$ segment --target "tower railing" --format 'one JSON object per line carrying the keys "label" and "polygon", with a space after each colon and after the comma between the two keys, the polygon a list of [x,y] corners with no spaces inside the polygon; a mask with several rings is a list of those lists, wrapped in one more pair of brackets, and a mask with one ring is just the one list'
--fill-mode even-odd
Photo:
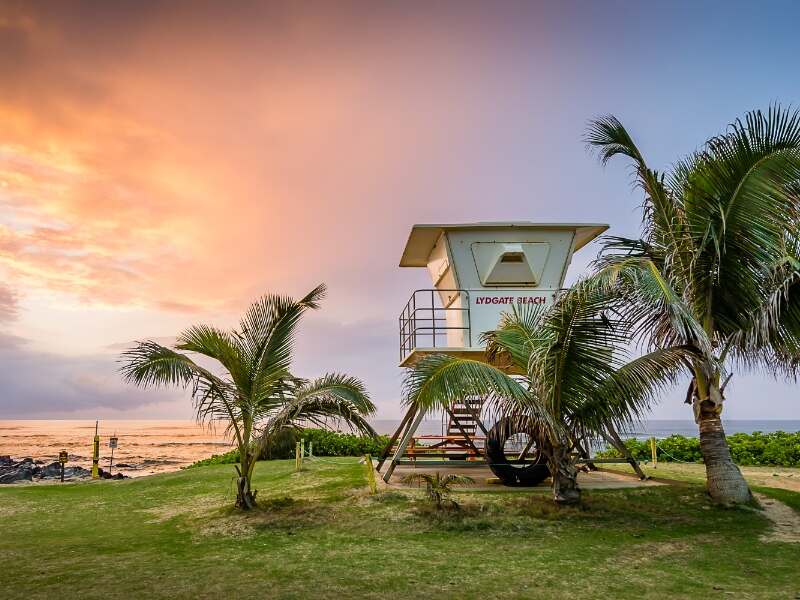
{"label": "tower railing", "polygon": [[[461,332],[463,346],[470,347],[472,343],[469,291],[462,289],[420,289],[414,291],[399,317],[400,351],[401,363],[415,348],[444,348],[449,346],[448,341]],[[448,306],[442,306],[439,293],[458,294],[461,298],[461,302],[456,302],[458,296],[452,299]]]}

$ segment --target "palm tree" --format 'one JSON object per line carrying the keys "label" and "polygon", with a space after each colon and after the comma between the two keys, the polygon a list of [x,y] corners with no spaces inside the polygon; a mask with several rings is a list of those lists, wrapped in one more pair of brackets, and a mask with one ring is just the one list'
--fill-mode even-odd
{"label": "palm tree", "polygon": [[452,486],[457,485],[468,485],[474,483],[474,479],[467,476],[448,474],[443,476],[437,471],[434,475],[423,473],[413,473],[405,476],[401,481],[406,484],[423,483],[426,485],[426,493],[429,499],[435,503],[437,509],[441,509],[444,501],[449,500],[454,508],[459,505],[449,497],[452,492]]}
{"label": "palm tree", "polygon": [[[297,378],[290,372],[296,328],[304,311],[318,307],[325,294],[325,285],[321,285],[300,300],[278,295],[266,295],[249,306],[237,330],[226,331],[207,325],[194,325],[178,335],[174,350],[151,341],[138,342],[122,355],[122,374],[127,381],[141,387],[162,386],[179,386],[190,387],[198,419],[204,422],[221,421],[227,423],[227,433],[233,437],[239,453],[236,506],[243,509],[255,507],[257,492],[251,488],[254,469],[261,452],[282,432],[291,427],[310,423],[326,427],[331,420],[346,423],[361,433],[376,435],[364,417],[375,411],[363,384],[356,378],[334,373],[312,380]],[[191,353],[216,361],[217,370],[204,366],[183,352]]]}
{"label": "palm tree", "polygon": [[620,154],[633,162],[637,186],[644,192],[642,239],[609,238],[597,264],[596,282],[616,287],[622,298],[615,308],[635,324],[636,337],[652,348],[692,347],[694,354],[679,367],[691,378],[685,401],[693,406],[711,497],[722,503],[744,503],[751,498],[750,490],[730,455],[721,421],[726,384],[733,370],[756,367],[776,375],[795,377],[800,361],[800,130],[799,113],[774,105],[764,114],[758,110],[731,124],[726,133],[708,140],[703,148],[677,163],[667,174],[651,169],[621,122],[612,116],[593,121],[586,136],[589,144],[598,149],[603,163]]}
{"label": "palm tree", "polygon": [[514,306],[502,319],[497,330],[485,333],[482,338],[487,345],[486,361],[459,358],[441,354],[423,358],[406,376],[406,402],[425,410],[446,408],[469,397],[483,397],[495,414],[515,420],[523,430],[530,432],[547,461],[552,476],[554,501],[562,505],[581,501],[574,456],[581,439],[605,433],[609,426],[624,426],[646,409],[662,386],[672,381],[675,361],[687,353],[685,349],[658,350],[626,363],[625,344],[628,332],[627,323],[607,313],[608,295],[599,287],[582,282],[562,295],[550,309]]}

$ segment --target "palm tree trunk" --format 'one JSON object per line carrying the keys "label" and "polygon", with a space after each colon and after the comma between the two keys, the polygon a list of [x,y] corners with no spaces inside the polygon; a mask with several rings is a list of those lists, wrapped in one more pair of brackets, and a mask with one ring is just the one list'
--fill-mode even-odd
{"label": "palm tree trunk", "polygon": [[562,444],[556,445],[547,444],[545,450],[548,457],[548,463],[551,473],[553,485],[553,496],[555,503],[563,505],[578,504],[581,499],[581,492],[577,482],[577,469],[571,460],[567,446]]}
{"label": "palm tree trunk", "polygon": [[237,479],[237,494],[235,506],[243,510],[249,510],[255,508],[256,504],[256,492],[251,491],[251,482],[249,466],[247,459],[243,459],[240,465],[234,465],[239,476]]}
{"label": "palm tree trunk", "polygon": [[698,421],[699,431],[700,448],[706,468],[708,492],[714,501],[723,504],[741,504],[749,502],[752,498],[750,490],[738,467],[733,461],[718,411],[713,409],[704,409],[702,402]]}

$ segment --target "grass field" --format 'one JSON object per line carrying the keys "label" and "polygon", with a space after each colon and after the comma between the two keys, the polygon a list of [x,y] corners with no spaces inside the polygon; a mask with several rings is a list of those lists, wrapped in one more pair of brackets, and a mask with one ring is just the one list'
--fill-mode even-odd
{"label": "grass field", "polygon": [[[771,525],[757,509],[719,509],[708,502],[701,486],[693,483],[642,489],[585,492],[585,506],[579,509],[555,509],[544,491],[458,492],[462,511],[439,515],[427,507],[416,490],[368,495],[364,467],[349,459],[312,463],[302,473],[293,473],[293,461],[260,462],[255,474],[262,509],[249,515],[232,511],[232,467],[214,466],[120,482],[15,486],[0,489],[0,557],[0,598],[418,598],[429,597],[460,598],[796,598],[800,592],[800,545],[760,540]],[[800,493],[780,489],[781,500],[800,508]]]}

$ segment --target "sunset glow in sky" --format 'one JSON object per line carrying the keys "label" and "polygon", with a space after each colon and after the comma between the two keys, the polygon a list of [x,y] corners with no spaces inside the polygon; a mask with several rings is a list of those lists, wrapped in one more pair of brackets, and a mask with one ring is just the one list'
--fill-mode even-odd
{"label": "sunset glow in sky", "polygon": [[[0,3],[0,418],[190,417],[189,395],[178,391],[141,391],[122,385],[116,370],[118,353],[134,339],[168,340],[188,324],[205,321],[231,326],[250,300],[267,291],[301,295],[322,281],[331,288],[322,310],[307,317],[297,351],[298,375],[341,369],[365,379],[384,419],[400,415],[396,320],[412,289],[430,286],[425,271],[396,268],[412,223],[505,220],[609,222],[614,235],[637,235],[639,198],[622,161],[603,169],[580,141],[588,118],[613,112],[629,126],[652,164],[663,169],[748,110],[774,102],[799,103],[797,3],[752,4],[593,2],[413,3],[353,2],[313,3],[241,2],[17,2]],[[797,387],[753,374],[732,381],[727,412],[730,418],[797,417]],[[655,410],[656,418],[692,418],[678,391]],[[577,255],[569,275],[574,279],[595,255],[596,246]]]}

